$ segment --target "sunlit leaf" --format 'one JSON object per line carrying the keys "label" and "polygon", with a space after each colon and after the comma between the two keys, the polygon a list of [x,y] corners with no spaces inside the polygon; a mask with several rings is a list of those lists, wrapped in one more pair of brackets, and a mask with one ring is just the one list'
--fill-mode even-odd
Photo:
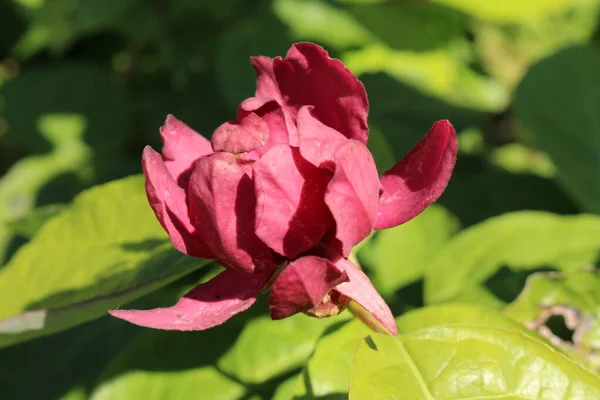
{"label": "sunlit leaf", "polygon": [[342,316],[325,319],[311,318],[301,314],[283,320],[273,321],[267,317],[258,318],[248,323],[237,340],[218,362],[219,368],[230,376],[235,376],[238,380],[251,384],[258,384],[302,366],[313,350],[318,338],[329,325],[348,320],[349,314],[345,312]]}
{"label": "sunlit leaf", "polygon": [[520,332],[495,327],[457,325],[425,329],[396,337],[373,334],[362,342],[356,353],[350,385],[350,399],[372,399],[451,400],[483,398],[536,400],[542,398],[573,399],[596,398],[600,396],[600,379],[577,365],[550,347]]}
{"label": "sunlit leaf", "polygon": [[350,379],[350,372],[355,352],[361,340],[372,331],[359,320],[354,320],[342,326],[334,327],[319,340],[313,354],[301,374],[296,387],[295,399],[319,399],[338,400],[347,399]]}
{"label": "sunlit leaf", "polygon": [[147,203],[142,177],[135,176],[93,188],[79,195],[70,207],[43,227],[33,240],[19,250],[4,269],[0,270],[0,298],[3,305],[0,312],[0,347],[67,328],[101,316],[109,309],[114,308],[189,273],[203,264],[202,260],[186,257],[173,249]]}
{"label": "sunlit leaf", "polygon": [[397,227],[380,231],[362,247],[358,255],[361,262],[368,270],[372,281],[382,295],[390,295],[402,287],[423,277],[425,266],[430,262],[441,247],[459,228],[459,220],[441,206],[433,205],[420,215],[408,222]]}
{"label": "sunlit leaf", "polygon": [[425,299],[427,303],[439,303],[453,301],[467,301],[480,302],[498,307],[503,304],[483,284],[504,265],[516,269],[530,270],[544,266],[550,266],[565,270],[582,267],[594,261],[600,249],[600,217],[592,215],[562,216],[541,212],[514,212],[490,219],[461,232],[444,246],[425,270]]}
{"label": "sunlit leaf", "polygon": [[525,21],[565,10],[578,3],[585,1],[577,0],[531,0],[524,2],[517,0],[481,1],[477,0],[432,0],[438,3],[444,5],[450,6],[479,18],[502,23]]}
{"label": "sunlit leaf", "polygon": [[[591,268],[581,271],[576,271],[568,273],[537,273],[530,276],[527,281],[522,293],[510,304],[503,310],[506,315],[537,331],[577,360],[596,371],[600,370],[600,359],[597,354],[600,349],[600,274]],[[573,332],[571,340],[562,339],[552,330],[548,323],[553,316],[559,316],[564,319],[566,327]]]}
{"label": "sunlit leaf", "polygon": [[207,399],[224,400],[237,400],[246,392],[244,387],[219,373],[214,367],[201,367],[184,371],[130,371],[98,387],[90,398],[91,400],[128,399],[144,398],[149,400],[172,399],[188,399],[195,393]]}

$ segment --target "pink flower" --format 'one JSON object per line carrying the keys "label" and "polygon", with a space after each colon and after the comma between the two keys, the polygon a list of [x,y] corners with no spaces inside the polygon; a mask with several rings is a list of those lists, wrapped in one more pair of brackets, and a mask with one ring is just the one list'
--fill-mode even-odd
{"label": "pink flower", "polygon": [[144,148],[143,165],[148,199],[157,217],[178,250],[195,257],[218,259],[227,269],[210,281],[194,288],[172,307],[149,310],[113,310],[110,314],[138,325],[162,329],[203,330],[219,324],[251,306],[261,290],[271,287],[270,306],[272,319],[280,319],[302,312],[317,316],[333,315],[342,311],[351,299],[360,304],[391,333],[397,333],[393,315],[363,272],[347,259],[353,247],[376,229],[384,229],[404,223],[417,215],[440,196],[448,182],[455,162],[457,143],[455,131],[449,121],[438,121],[416,147],[390,170],[379,177],[373,158],[366,146],[368,103],[364,87],[340,61],[329,57],[324,49],[312,43],[299,43],[292,46],[285,59],[258,57],[251,59],[257,74],[257,89],[254,97],[245,100],[239,107],[236,120],[225,123],[216,129],[210,142],[171,115],[160,130],[164,145],[161,155],[149,147]]}

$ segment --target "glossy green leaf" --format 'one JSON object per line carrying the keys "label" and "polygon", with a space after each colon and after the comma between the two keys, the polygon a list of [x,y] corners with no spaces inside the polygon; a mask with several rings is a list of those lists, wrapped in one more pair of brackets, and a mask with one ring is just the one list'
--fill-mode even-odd
{"label": "glossy green leaf", "polygon": [[450,303],[430,306],[413,310],[406,313],[396,319],[399,333],[402,334],[442,325],[457,324],[467,324],[486,325],[520,331],[533,334],[521,324],[503,314],[502,312],[493,308],[475,304]]}
{"label": "glossy green leaf", "polygon": [[129,371],[98,387],[90,398],[91,400],[146,399],[150,400],[171,399],[189,399],[195,395],[208,399],[221,400],[235,400],[241,398],[245,391],[243,386],[224,376],[213,367],[206,366],[183,371]]}
{"label": "glossy green leaf", "polygon": [[33,237],[46,222],[51,218],[57,215],[61,212],[66,209],[67,205],[63,204],[52,204],[45,206],[39,207],[22,217],[9,222],[8,226],[12,232],[29,239]]}
{"label": "glossy green leaf", "polygon": [[423,277],[425,266],[432,260],[436,253],[449,238],[459,230],[459,221],[450,213],[439,205],[433,205],[420,215],[406,223],[397,227],[380,231],[362,247],[358,255],[360,261],[368,270],[372,281],[382,295],[390,295],[402,287]]}
{"label": "glossy green leaf", "polygon": [[463,231],[446,244],[427,267],[425,271],[425,299],[427,303],[439,303],[453,301],[473,301],[498,306],[503,305],[483,284],[503,266],[519,269],[529,270],[544,266],[551,266],[565,270],[581,267],[595,260],[600,246],[600,217],[592,215],[562,216],[541,212],[528,212],[524,211],[511,213],[490,219]]}
{"label": "glossy green leaf", "polygon": [[[504,314],[517,321],[537,331],[563,350],[572,357],[591,369],[600,372],[600,358],[597,353],[600,349],[600,275],[598,271],[591,269],[567,273],[537,273],[529,276],[524,289],[517,299],[507,306],[504,310]],[[554,332],[548,322],[552,316],[560,316],[564,319],[566,327],[573,332],[571,341],[566,341],[562,339]]]}
{"label": "glossy green leaf", "polygon": [[[472,69],[466,60],[458,54],[454,47],[460,47],[463,42],[459,42],[454,46],[425,51],[417,52],[406,50],[397,50],[381,43],[373,43],[362,48],[344,53],[342,60],[355,74],[360,75],[367,73],[385,73],[397,80],[404,82],[414,87],[421,92],[455,106],[468,108],[484,112],[498,112],[505,108],[509,100],[508,92],[496,81],[480,74]],[[470,90],[461,90],[464,86],[469,86]]]}
{"label": "glossy green leaf", "polygon": [[273,11],[277,17],[289,27],[294,38],[298,40],[309,40],[334,49],[341,50],[361,46],[376,41],[371,34],[349,11],[340,8],[321,0],[273,0]]}
{"label": "glossy green leaf", "polygon": [[0,311],[0,347],[67,328],[101,316],[108,310],[136,298],[200,267],[204,261],[185,256],[173,249],[147,203],[141,176],[134,176],[93,188],[80,194],[70,207],[45,225],[31,242],[21,247],[5,268],[0,271],[0,298],[3,306]]}
{"label": "glossy green leaf", "polygon": [[544,398],[566,400],[600,398],[600,379],[582,368],[550,347],[520,332],[495,327],[454,325],[427,329],[395,337],[373,334],[362,342],[356,353],[350,385],[350,399],[364,399],[457,400],[478,399],[535,400]]}
{"label": "glossy green leaf", "polygon": [[[53,181],[61,176],[70,175],[75,179],[67,188],[63,187],[58,196],[60,201],[68,201],[70,195],[74,195],[90,177],[90,167],[91,155],[90,148],[83,143],[82,139],[86,126],[86,121],[79,114],[56,114],[39,117],[38,125],[39,133],[53,144],[51,151],[45,154],[26,157],[13,164],[0,181],[0,265],[4,262],[7,257],[9,243],[13,236],[13,231],[8,225],[13,224],[16,219],[25,218],[40,200],[42,190],[50,185]],[[16,123],[18,129],[20,124]]]}
{"label": "glossy green leaf", "polygon": [[[404,3],[387,1],[379,4],[355,5],[347,8],[351,14],[371,35],[376,40],[382,42],[395,49],[402,50],[408,50],[418,52],[447,47],[452,40],[465,34],[463,24],[464,18],[458,13],[451,9],[444,7],[439,7],[434,4],[416,3]],[[424,25],[428,27],[423,29]]]}
{"label": "glossy green leaf", "polygon": [[518,24],[502,25],[491,22],[479,21],[472,25],[476,49],[478,53],[482,67],[491,75],[508,87],[513,88],[522,78],[532,64],[564,48],[577,44],[587,43],[594,31],[598,23],[599,2],[595,1],[580,1],[574,6],[555,14],[522,22]]}
{"label": "glossy green leaf", "polygon": [[524,2],[516,0],[483,1],[477,0],[433,0],[437,3],[458,9],[477,18],[503,23],[520,22],[537,18],[554,13],[567,10],[572,6],[583,1],[579,0],[531,0]]}
{"label": "glossy green leaf", "polygon": [[518,88],[515,103],[516,114],[532,132],[538,146],[549,154],[556,166],[558,179],[567,192],[583,207],[589,211],[600,213],[600,129],[600,115],[597,111],[600,107],[600,50],[594,46],[570,48],[542,61],[530,69]]}
{"label": "glossy green leaf", "polygon": [[276,390],[274,391],[273,396],[271,400],[293,400],[297,383],[300,375],[294,375],[287,379],[277,386]]}
{"label": "glossy green leaf", "polygon": [[219,369],[243,382],[251,384],[259,384],[280,375],[302,366],[306,361],[312,352],[318,339],[328,326],[345,321],[349,318],[349,314],[345,313],[339,316],[326,319],[316,319],[300,314],[281,320],[273,321],[268,317],[261,317],[251,321],[247,324],[237,340],[218,362]]}
{"label": "glossy green leaf", "polygon": [[352,362],[357,348],[361,340],[372,331],[360,321],[356,319],[342,326],[332,327],[318,342],[314,352],[301,374],[296,387],[295,400],[317,399],[338,400],[347,399]]}

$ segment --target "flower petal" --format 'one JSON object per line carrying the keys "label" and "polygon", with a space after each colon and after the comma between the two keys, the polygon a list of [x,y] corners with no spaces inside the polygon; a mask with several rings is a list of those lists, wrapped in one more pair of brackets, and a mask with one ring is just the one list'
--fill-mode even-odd
{"label": "flower petal", "polygon": [[112,310],[108,312],[113,316],[125,320],[136,325],[158,329],[186,331],[195,330],[204,330],[221,324],[233,316],[249,308],[255,301],[261,289],[270,278],[270,274],[248,275],[233,270],[227,269],[209,281],[197,286],[185,295],[172,307],[147,310]]}
{"label": "flower petal", "polygon": [[172,115],[168,115],[164,124],[160,129],[160,132],[164,145],[162,149],[162,156],[167,169],[182,188],[187,188],[187,184],[192,165],[195,160],[206,155],[212,154],[212,149],[209,141],[204,137],[189,127],[184,123],[178,120]]}
{"label": "flower petal", "polygon": [[307,256],[298,259],[287,265],[275,280],[269,299],[271,315],[272,320],[286,318],[297,313],[305,311],[317,306],[328,292],[334,287],[348,280],[347,275],[326,259],[314,256]]}
{"label": "flower petal", "polygon": [[380,199],[377,220],[374,229],[384,229],[399,225],[411,219],[419,214],[442,194],[449,180],[455,163],[458,146],[458,142],[455,130],[448,120],[442,120],[435,123],[424,138],[415,146],[411,152],[381,177],[383,193]]}
{"label": "flower petal", "polygon": [[[290,144],[297,143],[297,130],[295,126],[290,129],[284,115],[282,108],[276,101],[270,100],[265,102],[259,98],[255,97],[244,100],[238,109],[237,115],[237,119],[241,120],[246,117],[249,113],[254,113],[262,118],[268,127],[268,142],[263,146],[249,153],[244,155],[245,159],[255,160],[274,146],[278,144]],[[293,141],[289,138],[293,135]]]}
{"label": "flower petal", "polygon": [[317,244],[332,224],[331,216],[324,200],[325,191],[331,175],[303,159],[298,149],[285,145],[277,145],[260,158],[254,165],[253,175],[257,199],[256,214],[256,235],[273,250],[289,258],[293,258]]}
{"label": "flower petal", "polygon": [[219,260],[228,266],[247,273],[252,273],[258,270],[273,269],[280,263],[273,252],[255,234],[255,218],[256,200],[252,175],[252,163],[239,163],[233,154],[220,152],[197,161],[191,175],[188,193],[192,223],[196,226],[203,228],[202,233],[208,246]]}
{"label": "flower petal", "polygon": [[334,218],[336,225],[336,239],[340,242],[342,254],[347,257],[354,246],[370,234],[374,226],[377,213],[377,206],[380,187],[377,171],[372,155],[363,143],[355,140],[348,140],[337,149],[334,155],[335,165],[335,172],[325,194],[325,201]]}
{"label": "flower petal", "polygon": [[236,154],[238,153],[249,152],[258,148],[266,144],[269,138],[269,130],[267,124],[264,120],[254,113],[249,113],[239,122],[226,122],[217,128],[214,133],[211,140],[212,148],[216,153],[222,151]]}
{"label": "flower petal", "polygon": [[314,117],[310,112],[315,108],[312,106],[305,106],[299,109],[297,116],[297,123],[299,139],[299,146],[302,157],[317,167],[329,167],[334,168],[334,154],[338,147],[348,139],[340,133],[324,124]]}
{"label": "flower petal", "polygon": [[333,289],[340,293],[351,298],[372,314],[374,318],[393,334],[397,335],[397,327],[392,313],[388,306],[375,289],[366,275],[360,269],[347,259],[339,257],[334,263],[337,267],[348,275],[349,280],[338,285]]}
{"label": "flower petal", "polygon": [[202,258],[214,258],[212,252],[197,233],[189,218],[185,192],[175,181],[168,170],[160,154],[147,145],[142,154],[142,166],[145,179],[145,187],[148,200],[157,218],[170,237],[174,247],[183,253]]}
{"label": "flower petal", "polygon": [[341,133],[348,138],[358,140],[366,144],[368,136],[367,116],[368,112],[368,102],[364,86],[339,60],[330,58],[326,50],[319,46],[311,43],[297,43],[290,48],[285,59],[275,58],[273,63],[275,75],[283,101],[284,110],[295,120],[298,110],[305,105],[311,105],[315,107],[314,114],[320,121]]}
{"label": "flower petal", "polygon": [[259,56],[257,57],[251,57],[251,63],[256,72],[257,82],[257,86],[255,96],[260,97],[267,98],[280,101],[281,96],[275,77],[273,66],[273,59],[265,56]]}

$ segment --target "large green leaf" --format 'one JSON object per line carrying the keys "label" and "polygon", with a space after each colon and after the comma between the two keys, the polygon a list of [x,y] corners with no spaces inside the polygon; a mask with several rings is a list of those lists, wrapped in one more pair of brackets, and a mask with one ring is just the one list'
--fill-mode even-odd
{"label": "large green leaf", "polygon": [[437,3],[453,7],[467,13],[479,18],[502,23],[509,23],[520,22],[538,18],[550,14],[566,10],[578,3],[582,3],[582,0],[529,0],[525,2],[517,0],[482,1],[478,0],[433,0]]}
{"label": "large green leaf", "polygon": [[130,371],[106,383],[102,384],[95,390],[90,399],[94,400],[145,399],[149,400],[172,399],[189,399],[196,395],[210,400],[233,400],[240,399],[245,392],[245,387],[224,376],[211,366],[207,366],[183,371]]}
{"label": "large green leaf", "polygon": [[355,352],[361,340],[371,332],[369,328],[360,321],[356,319],[340,327],[331,327],[329,332],[324,335],[318,342],[314,352],[301,374],[296,387],[295,400],[318,399],[337,400],[347,399],[351,367]]}
{"label": "large green leaf", "polygon": [[142,176],[134,176],[93,188],[78,196],[71,207],[44,225],[34,239],[19,250],[4,269],[0,270],[0,300],[3,306],[0,311],[0,347],[67,328],[101,316],[108,310],[138,297],[194,270],[204,263],[200,260],[185,256],[173,249],[147,203],[144,192]]}
{"label": "large green leaf", "polygon": [[268,317],[260,317],[248,323],[235,343],[223,356],[218,363],[219,369],[243,382],[251,384],[259,384],[303,365],[313,350],[318,339],[326,328],[332,324],[347,320],[349,314],[345,313],[339,317],[324,319],[311,318],[301,314],[283,320],[273,321]]}
{"label": "large green leaf", "polygon": [[396,337],[373,334],[362,342],[357,351],[350,384],[350,399],[358,399],[455,400],[479,399],[534,400],[543,398],[567,400],[600,398],[600,380],[596,377],[550,347],[520,332],[495,327],[455,325],[427,329]]}
{"label": "large green leaf", "polygon": [[313,41],[331,49],[342,50],[369,44],[377,39],[348,11],[322,0],[273,0],[273,13],[288,26],[294,39]]}
{"label": "large green leaf", "polygon": [[521,331],[533,334],[521,324],[506,316],[500,311],[493,308],[475,304],[469,304],[451,303],[424,307],[406,313],[396,319],[399,333],[406,333],[442,325],[455,324],[469,324],[486,325]]}
{"label": "large green leaf", "polygon": [[550,155],[557,168],[557,174],[561,184],[578,203],[589,211],[600,213],[600,113],[600,50],[594,46],[570,48],[542,61],[530,69],[518,88],[515,103],[516,114],[532,132],[539,147]]}
{"label": "large green leaf", "polygon": [[526,270],[549,265],[564,270],[579,268],[594,261],[600,248],[600,217],[592,215],[562,216],[541,212],[515,212],[491,219],[463,231],[445,245],[427,267],[425,273],[425,299],[427,303],[439,303],[453,301],[475,301],[497,306],[502,306],[501,301],[482,285],[503,266]]}
{"label": "large green leaf", "polygon": [[86,121],[80,115],[62,115],[47,115],[40,118],[38,128],[42,136],[48,139],[52,144],[52,151],[43,155],[34,155],[24,158],[13,164],[0,181],[0,265],[4,262],[9,242],[13,236],[11,230],[7,225],[16,219],[25,218],[40,200],[40,191],[58,177],[70,174],[75,176],[75,183],[67,190],[63,187],[59,196],[61,201],[67,201],[81,186],[90,176],[89,164],[91,160],[91,153],[89,147],[82,142]]}
{"label": "large green leaf", "polygon": [[423,277],[425,267],[432,259],[441,247],[459,228],[459,221],[441,206],[433,205],[420,215],[408,222],[400,226],[379,232],[362,247],[358,254],[359,259],[368,270],[372,281],[382,295],[391,295],[398,289]]}
{"label": "large green leaf", "polygon": [[[600,358],[597,354],[600,350],[600,275],[598,271],[590,269],[575,271],[568,273],[539,273],[533,274],[528,278],[524,290],[517,298],[503,310],[506,315],[528,326],[532,329],[536,329],[572,357],[593,370],[600,371]],[[571,341],[566,341],[557,336],[552,330],[548,322],[552,316],[563,316],[567,328],[573,331]]]}

